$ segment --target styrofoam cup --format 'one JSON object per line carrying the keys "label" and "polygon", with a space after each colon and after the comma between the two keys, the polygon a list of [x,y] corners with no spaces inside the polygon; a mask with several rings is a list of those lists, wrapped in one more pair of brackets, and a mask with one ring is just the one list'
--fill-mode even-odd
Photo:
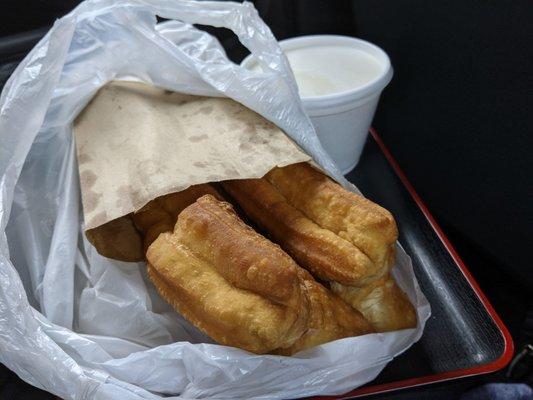
{"label": "styrofoam cup", "polygon": [[[280,41],[281,49],[287,52],[291,50],[311,47],[338,46],[347,47],[347,51],[353,48],[372,57],[381,67],[379,74],[367,82],[354,88],[321,95],[301,96],[303,104],[316,129],[319,138],[326,151],[331,155],[343,173],[347,173],[357,165],[365,143],[372,120],[375,113],[381,92],[385,88],[392,78],[393,72],[389,58],[383,50],[376,46],[363,40],[350,37],[331,35],[313,35],[299,37]],[[245,67],[251,69],[256,68],[257,64],[256,60],[249,56],[241,63]],[[337,61],[331,59],[332,64]]]}

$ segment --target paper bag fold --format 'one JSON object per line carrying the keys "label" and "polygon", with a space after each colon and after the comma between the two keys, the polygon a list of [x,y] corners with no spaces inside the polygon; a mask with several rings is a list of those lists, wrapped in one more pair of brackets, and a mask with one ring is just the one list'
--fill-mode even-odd
{"label": "paper bag fold", "polygon": [[[140,209],[150,201],[163,195],[181,191],[193,185],[230,179],[259,178],[276,166],[283,166],[311,159],[285,133],[261,116],[239,103],[227,98],[212,98],[175,93],[140,83],[126,82],[111,82],[100,90],[76,120],[74,126],[85,226],[88,237],[102,255],[127,261],[135,261],[143,258],[139,236],[128,215]],[[103,245],[120,231],[124,238],[120,249],[110,249]],[[125,217],[110,226],[98,228],[121,217]]]}

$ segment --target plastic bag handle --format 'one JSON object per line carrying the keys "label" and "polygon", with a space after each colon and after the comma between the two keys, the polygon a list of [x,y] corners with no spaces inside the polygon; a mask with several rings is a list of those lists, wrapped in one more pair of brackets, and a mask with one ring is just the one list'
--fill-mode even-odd
{"label": "plastic bag handle", "polygon": [[[299,99],[298,88],[287,58],[281,49],[276,39],[269,28],[260,17],[253,4],[249,2],[239,3],[234,2],[181,0],[182,1],[154,0],[139,0],[139,3],[148,8],[157,15],[164,18],[176,20],[191,24],[199,24],[230,29],[238,38],[241,43],[248,49],[264,70],[278,75],[285,82],[294,99]],[[352,187],[344,177],[331,158],[327,153],[322,152],[315,161],[322,165],[331,176],[343,185]],[[322,148],[317,136],[313,134],[303,138],[299,143],[305,150],[309,150],[311,142],[315,148]],[[306,115],[303,105],[298,101],[296,105],[306,119],[306,123],[311,131],[314,131],[313,125]],[[243,67],[236,65],[234,67],[252,73]]]}
{"label": "plastic bag handle", "polygon": [[161,0],[147,0],[139,2],[148,7],[156,14],[161,17],[181,21],[192,24],[199,24],[230,29],[258,61],[264,69],[281,74],[290,86],[294,93],[298,96],[298,90],[288,61],[272,32],[260,17],[252,3],[246,1],[242,3],[227,1],[205,1],[183,0],[172,2]]}

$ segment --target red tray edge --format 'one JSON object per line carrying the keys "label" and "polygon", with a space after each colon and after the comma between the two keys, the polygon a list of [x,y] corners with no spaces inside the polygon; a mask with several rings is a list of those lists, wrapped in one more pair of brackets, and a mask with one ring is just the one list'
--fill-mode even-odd
{"label": "red tray edge", "polygon": [[441,241],[487,311],[499,329],[504,341],[504,351],[499,358],[486,364],[473,367],[398,381],[379,385],[360,388],[338,396],[316,396],[309,398],[315,400],[327,400],[340,399],[389,392],[395,390],[408,388],[460,378],[494,372],[503,368],[510,362],[514,352],[514,344],[508,329],[492,306],[466,266],[416,191],[388,149],[375,129],[371,126],[370,133],[380,148],[389,163]]}
{"label": "red tray edge", "polygon": [[474,367],[414,378],[402,380],[385,384],[360,388],[341,395],[331,396],[313,396],[306,399],[310,400],[339,400],[367,395],[383,393],[441,382],[461,378],[495,372],[506,366],[510,361],[514,352],[514,343],[508,330],[484,294],[453,246],[439,226],[392,155],[375,129],[371,127],[370,132],[391,166],[418,206],[462,273],[469,283],[491,317],[500,330],[504,340],[504,351],[498,359],[486,364]]}

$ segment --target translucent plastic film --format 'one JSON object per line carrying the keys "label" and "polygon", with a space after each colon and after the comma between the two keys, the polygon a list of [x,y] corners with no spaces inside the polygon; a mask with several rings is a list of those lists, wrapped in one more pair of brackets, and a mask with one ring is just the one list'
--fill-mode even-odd
{"label": "translucent plastic film", "polygon": [[[344,339],[328,343],[289,357],[257,355],[215,344],[189,324],[160,299],[146,278],[144,264],[114,262],[100,256],[84,238],[79,195],[79,183],[71,123],[98,89],[113,79],[133,79],[183,93],[231,97],[279,126],[334,178],[352,190],[321,146],[300,102],[292,73],[273,35],[250,3],[164,0],[95,0],[84,2],[56,23],[17,68],[2,92],[0,106],[0,361],[28,382],[65,399],[159,399],[163,394],[184,398],[284,398],[343,393],[373,379],[389,361],[419,339],[431,310],[417,283],[408,257],[399,246],[394,275],[417,309],[419,324],[416,329]],[[216,39],[191,25],[195,23],[229,28],[263,65],[265,72],[250,72],[229,61]],[[156,15],[173,20],[157,26]]]}

